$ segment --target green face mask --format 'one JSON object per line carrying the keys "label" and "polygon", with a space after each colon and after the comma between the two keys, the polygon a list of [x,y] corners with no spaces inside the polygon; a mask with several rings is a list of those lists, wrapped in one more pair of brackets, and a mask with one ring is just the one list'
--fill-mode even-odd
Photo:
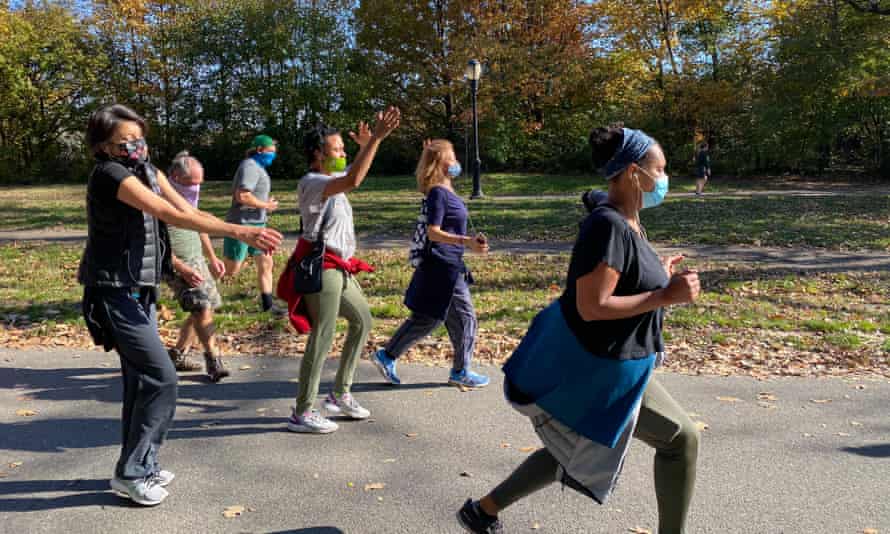
{"label": "green face mask", "polygon": [[329,173],[333,173],[342,172],[346,169],[347,161],[345,157],[329,157],[325,159],[323,166],[325,170]]}

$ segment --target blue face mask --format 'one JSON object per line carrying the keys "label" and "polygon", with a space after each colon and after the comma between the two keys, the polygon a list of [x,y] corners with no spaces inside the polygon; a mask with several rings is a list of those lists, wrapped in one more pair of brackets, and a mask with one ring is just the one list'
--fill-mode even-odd
{"label": "blue face mask", "polygon": [[643,203],[642,207],[644,209],[654,207],[660,205],[666,196],[669,188],[669,178],[667,174],[663,174],[660,176],[655,178],[655,186],[652,192],[643,191],[642,196]]}
{"label": "blue face mask", "polygon": [[255,153],[252,157],[259,165],[265,168],[271,165],[277,156],[277,152],[263,152],[259,153]]}
{"label": "blue face mask", "polygon": [[448,166],[447,173],[450,178],[455,178],[460,176],[462,172],[462,168],[460,162],[456,162]]}

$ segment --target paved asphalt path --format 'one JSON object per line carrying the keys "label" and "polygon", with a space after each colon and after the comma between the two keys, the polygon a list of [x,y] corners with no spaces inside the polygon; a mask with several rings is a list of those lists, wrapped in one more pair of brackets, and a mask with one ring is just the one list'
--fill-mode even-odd
{"label": "paved asphalt path", "polygon": [[[504,404],[499,369],[488,367],[495,383],[484,391],[464,392],[443,385],[447,369],[413,365],[400,366],[405,385],[397,390],[383,385],[369,362],[360,363],[354,392],[374,414],[369,422],[343,422],[340,432],[327,436],[296,435],[284,431],[284,419],[293,401],[298,359],[227,358],[235,376],[220,385],[205,383],[198,374],[182,376],[176,422],[162,451],[163,466],[177,473],[168,501],[153,509],[136,508],[107,490],[118,447],[120,383],[116,355],[90,351],[16,352],[0,349],[0,532],[5,533],[205,533],[459,533],[453,514],[468,495],[479,496],[511,471],[527,454],[519,449],[540,444],[526,420]],[[659,378],[695,418],[710,425],[703,434],[698,480],[689,533],[861,533],[867,527],[890,533],[890,385],[887,380],[798,379],[760,381],[736,377],[700,377],[660,374]],[[619,487],[604,507],[556,485],[517,504],[502,515],[507,532],[625,533],[636,527],[656,529],[651,450],[635,441]],[[224,518],[223,509],[236,504],[248,509],[240,518]],[[758,405],[758,393],[771,392],[775,409]],[[337,360],[330,360],[323,382],[323,391],[330,385]],[[364,484],[384,482],[384,489],[365,491]],[[15,414],[22,408],[39,412],[29,417]]]}

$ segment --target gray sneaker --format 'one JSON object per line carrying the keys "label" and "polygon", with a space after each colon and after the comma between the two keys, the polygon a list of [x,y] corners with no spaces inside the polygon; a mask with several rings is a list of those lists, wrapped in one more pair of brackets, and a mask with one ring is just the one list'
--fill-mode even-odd
{"label": "gray sneaker", "polygon": [[334,422],[322,416],[318,410],[310,410],[298,416],[294,410],[287,423],[287,429],[292,432],[303,433],[328,434],[338,430],[339,426]]}
{"label": "gray sneaker", "polygon": [[111,489],[122,496],[130,499],[138,504],[145,506],[154,506],[159,504],[165,500],[170,493],[160,485],[154,476],[150,476],[143,479],[128,480],[115,477],[110,482]]}
{"label": "gray sneaker", "polygon": [[350,393],[346,393],[338,398],[334,393],[329,393],[323,404],[326,411],[331,414],[348,416],[347,417],[358,420],[367,419],[370,415],[370,411],[360,405]]}

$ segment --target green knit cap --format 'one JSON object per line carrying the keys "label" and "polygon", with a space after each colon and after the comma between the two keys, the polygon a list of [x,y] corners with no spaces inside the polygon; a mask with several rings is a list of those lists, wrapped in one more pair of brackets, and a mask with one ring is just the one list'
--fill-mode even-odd
{"label": "green knit cap", "polygon": [[277,145],[276,144],[275,140],[270,137],[270,136],[263,134],[254,137],[250,147],[255,148],[263,148]]}

